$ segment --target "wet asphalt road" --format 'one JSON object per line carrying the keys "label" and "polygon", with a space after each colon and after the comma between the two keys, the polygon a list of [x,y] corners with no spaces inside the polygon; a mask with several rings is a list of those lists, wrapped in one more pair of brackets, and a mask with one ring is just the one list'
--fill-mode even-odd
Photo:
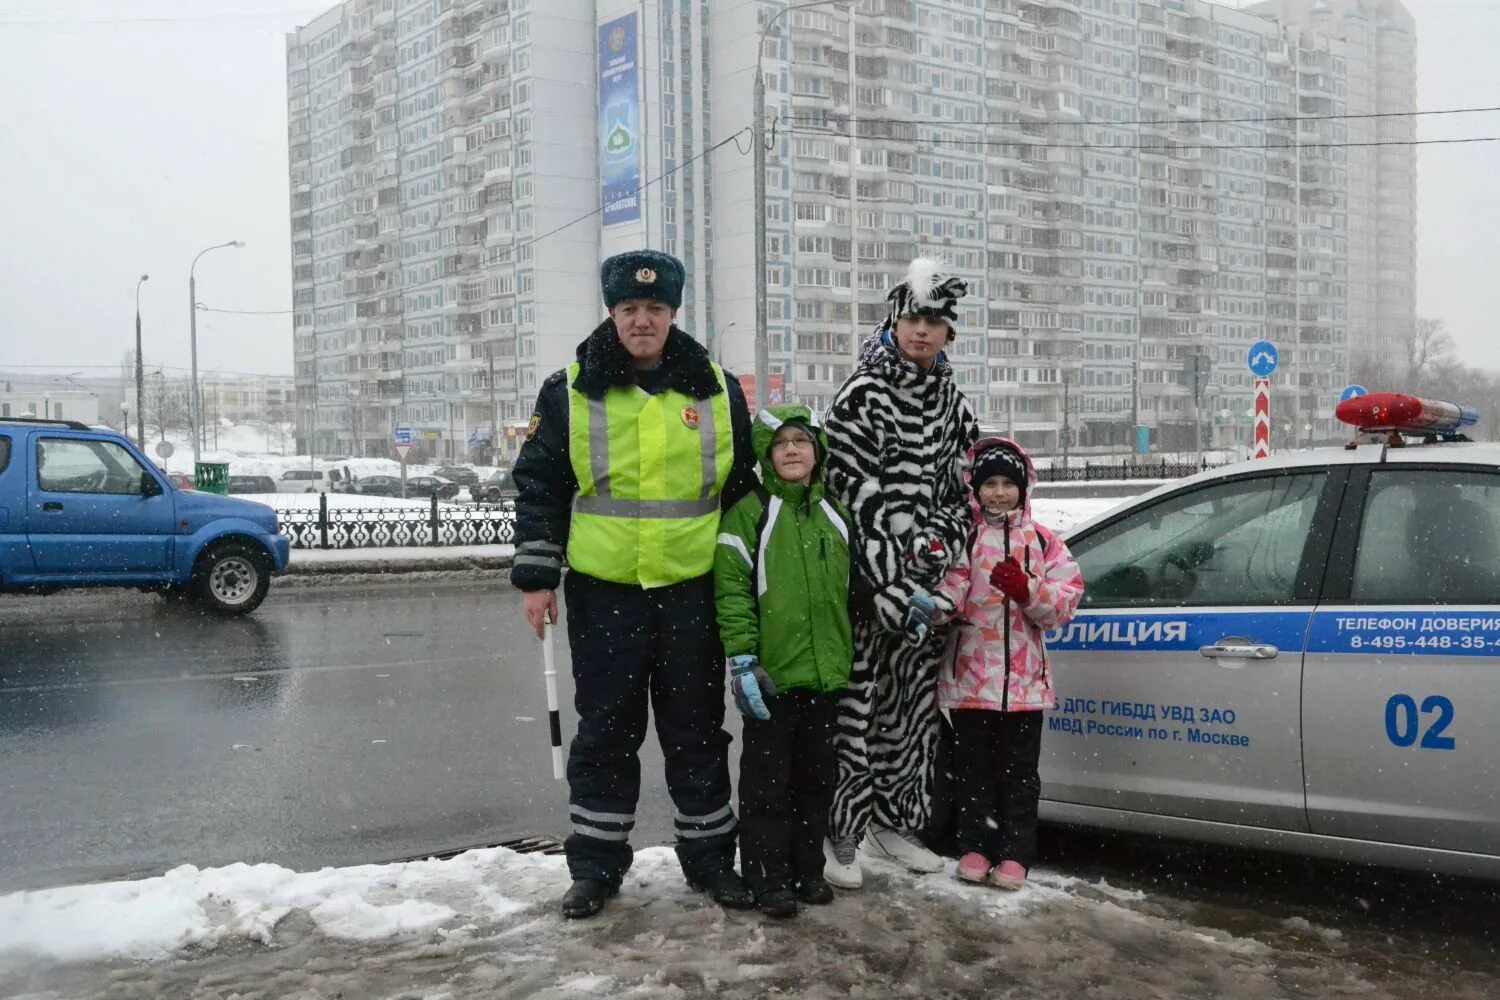
{"label": "wet asphalt road", "polygon": [[[206,866],[263,860],[301,869],[421,856],[536,834],[560,838],[566,833],[565,786],[552,780],[539,647],[524,626],[518,593],[482,574],[437,574],[388,579],[282,581],[258,613],[246,620],[217,620],[142,594],[111,592],[0,599],[0,891],[153,873],[184,863]],[[1263,940],[1290,955],[1325,937],[1378,988],[1361,996],[1500,997],[1500,890],[1488,884],[1146,839],[1045,830],[1043,860],[1048,869],[1145,893],[1138,916],[1086,918],[1091,932],[1126,944],[1139,919],[1163,916],[1211,931]],[[668,842],[671,813],[652,736],[643,755],[643,794],[636,846]],[[560,634],[557,650],[565,735],[574,729],[566,643]],[[1326,987],[1286,981],[1277,996],[1330,996]],[[1112,972],[1099,970],[1097,995],[1147,995],[1111,989]]]}
{"label": "wet asphalt road", "polygon": [[[254,616],[232,620],[212,619],[156,597],[117,590],[0,601],[0,891],[161,871],[181,863],[209,866],[241,861],[271,861],[299,869],[377,861],[498,842],[520,834],[566,835],[565,785],[552,780],[540,646],[526,628],[518,594],[502,583],[456,574],[444,578],[343,584],[283,582]],[[667,842],[671,813],[653,736],[643,757],[642,844]],[[556,648],[565,736],[575,729],[566,639],[559,633]]]}

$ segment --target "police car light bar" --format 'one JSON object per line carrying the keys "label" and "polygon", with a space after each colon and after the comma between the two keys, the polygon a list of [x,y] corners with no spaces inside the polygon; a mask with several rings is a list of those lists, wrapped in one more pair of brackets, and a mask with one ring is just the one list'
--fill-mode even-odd
{"label": "police car light bar", "polygon": [[1478,422],[1478,412],[1472,408],[1448,402],[1429,400],[1402,393],[1380,392],[1351,398],[1339,403],[1335,411],[1337,419],[1362,431],[1399,431],[1411,433],[1438,434],[1455,433]]}

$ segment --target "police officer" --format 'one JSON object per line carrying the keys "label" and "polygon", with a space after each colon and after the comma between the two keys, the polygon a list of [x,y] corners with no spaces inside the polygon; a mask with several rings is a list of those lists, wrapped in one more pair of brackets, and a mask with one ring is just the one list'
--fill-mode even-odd
{"label": "police officer", "polygon": [[608,318],[578,345],[575,362],[544,381],[513,475],[518,492],[513,584],[525,593],[526,617],[541,637],[544,621],[557,621],[556,591],[564,562],[570,567],[564,584],[579,726],[568,756],[571,834],[564,843],[573,883],[561,902],[565,918],[592,917],[617,890],[633,858],[630,842],[641,779],[638,752],[645,736],[650,703],[676,814],[677,854],[688,883],[731,909],[753,907],[753,899],[733,869],[737,823],[730,807],[722,650],[715,621],[712,568],[721,510],[733,505],[755,482],[748,413],[742,390],[674,320],[685,278],[683,264],[670,254],[644,250],[609,257],[600,268]]}

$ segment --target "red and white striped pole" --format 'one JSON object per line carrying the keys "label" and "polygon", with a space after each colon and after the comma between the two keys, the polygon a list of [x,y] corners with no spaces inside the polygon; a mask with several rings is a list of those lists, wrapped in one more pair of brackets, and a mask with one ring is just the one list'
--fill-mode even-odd
{"label": "red and white striped pole", "polygon": [[1256,459],[1270,457],[1270,378],[1257,378],[1254,384],[1255,392],[1254,415],[1254,456]]}

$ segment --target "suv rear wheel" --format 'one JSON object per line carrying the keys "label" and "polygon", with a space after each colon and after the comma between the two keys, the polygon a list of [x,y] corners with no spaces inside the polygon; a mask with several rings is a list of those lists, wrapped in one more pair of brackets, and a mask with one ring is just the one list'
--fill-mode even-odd
{"label": "suv rear wheel", "polygon": [[200,558],[194,576],[193,589],[202,607],[225,615],[250,613],[263,601],[269,589],[271,573],[265,554],[256,547],[243,542],[227,541],[212,545]]}

